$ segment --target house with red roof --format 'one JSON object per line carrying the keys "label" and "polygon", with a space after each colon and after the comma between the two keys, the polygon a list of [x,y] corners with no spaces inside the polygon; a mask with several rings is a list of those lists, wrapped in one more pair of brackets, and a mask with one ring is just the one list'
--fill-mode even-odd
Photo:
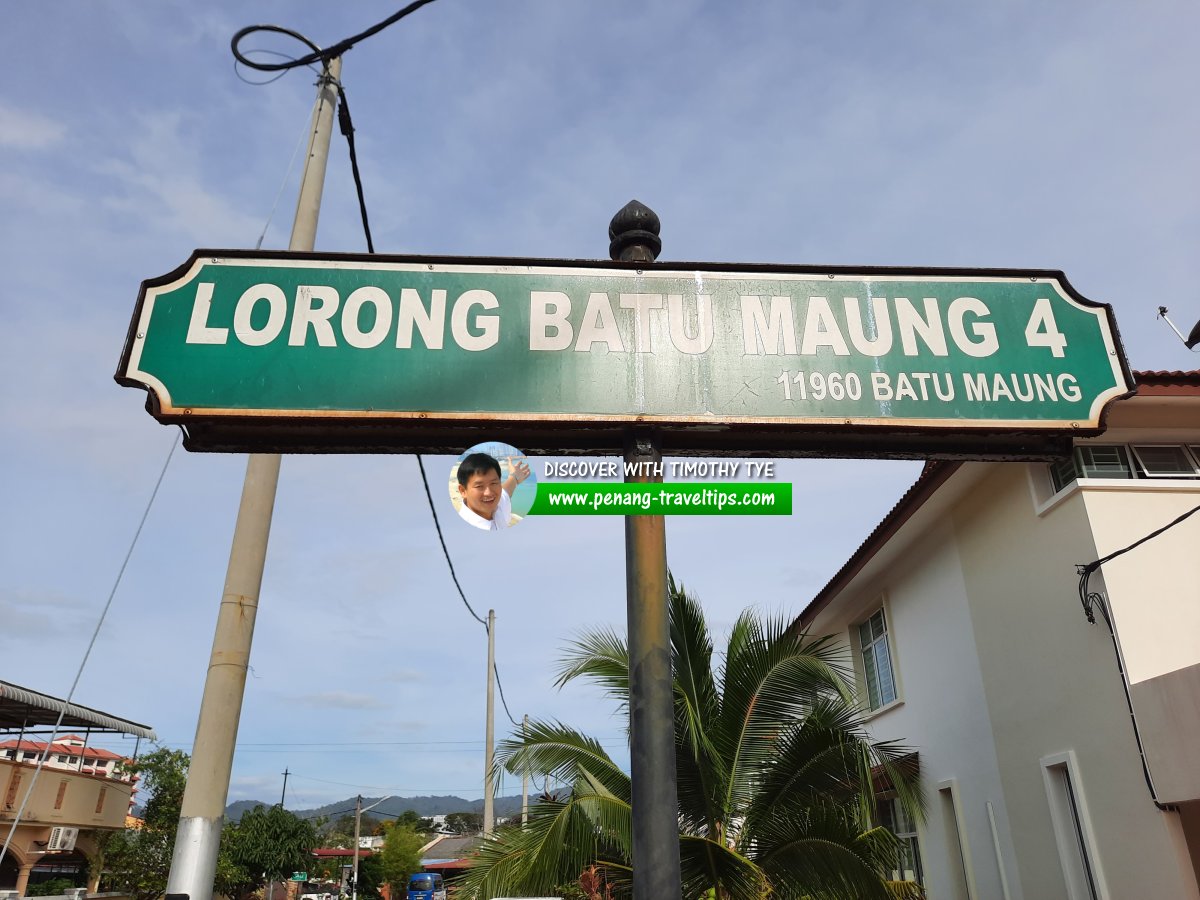
{"label": "house with red roof", "polygon": [[[156,739],[152,728],[0,680],[0,831],[8,845],[0,857],[0,891],[14,890],[22,896],[29,887],[51,877],[68,877],[95,891],[100,873],[89,874],[87,855],[94,852],[99,833],[124,828],[137,788],[138,776],[131,771],[126,755],[90,745],[92,735],[127,735],[135,738],[133,757],[142,739]],[[84,736],[73,732],[59,737],[57,728],[82,729]]]}

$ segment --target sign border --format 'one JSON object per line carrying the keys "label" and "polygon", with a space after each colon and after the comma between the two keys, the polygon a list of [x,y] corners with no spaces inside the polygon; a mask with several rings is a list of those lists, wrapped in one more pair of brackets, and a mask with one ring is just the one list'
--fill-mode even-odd
{"label": "sign border", "polygon": [[[621,452],[623,436],[630,428],[662,432],[665,447],[702,455],[819,455],[828,446],[835,455],[966,458],[1044,458],[1060,455],[1073,437],[1102,434],[1110,403],[1135,393],[1112,307],[1082,296],[1060,270],[950,267],[838,266],[676,261],[634,262],[505,257],[434,256],[216,249],[201,248],[173,271],[143,281],[114,379],[121,385],[147,390],[146,410],[160,423],[183,425],[187,449],[235,452],[455,452],[480,433],[514,435],[519,445],[533,450],[544,436],[559,454]],[[870,279],[960,281],[1043,281],[1053,284],[1061,298],[1089,310],[1102,310],[1109,331],[1104,336],[1117,386],[1097,395],[1089,412],[1096,424],[1062,420],[902,419],[903,425],[878,417],[739,417],[733,420],[702,416],[501,412],[455,412],[359,410],[294,410],[206,408],[194,419],[190,408],[171,406],[168,388],[153,376],[137,369],[145,327],[158,292],[189,280],[200,265],[242,261],[331,268],[387,269],[392,267],[510,269],[539,270],[549,274],[572,270],[676,274],[704,273]],[[858,443],[876,443],[889,437],[900,438],[901,449],[866,452]],[[322,433],[341,430],[359,432],[337,441]],[[682,435],[707,433],[709,438],[687,441]],[[994,452],[984,452],[988,442],[997,444]],[[572,442],[571,434],[591,433]],[[787,447],[789,434],[797,446]]]}

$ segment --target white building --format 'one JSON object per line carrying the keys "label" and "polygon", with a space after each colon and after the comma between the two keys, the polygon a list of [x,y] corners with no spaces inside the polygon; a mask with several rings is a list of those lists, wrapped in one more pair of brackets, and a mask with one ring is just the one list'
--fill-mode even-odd
{"label": "white building", "polygon": [[1108,557],[1200,507],[1200,372],[1137,373],[1137,396],[1113,404],[1103,436],[1077,441],[1073,458],[1057,463],[938,462],[928,465],[917,482],[799,617],[807,632],[842,635],[851,651],[874,738],[899,740],[916,749],[929,806],[923,824],[892,823],[913,851],[907,867],[924,882],[931,900],[1198,900],[1200,892],[1200,511],[1098,568],[1090,577],[1092,625],[1081,602],[1077,566]]}

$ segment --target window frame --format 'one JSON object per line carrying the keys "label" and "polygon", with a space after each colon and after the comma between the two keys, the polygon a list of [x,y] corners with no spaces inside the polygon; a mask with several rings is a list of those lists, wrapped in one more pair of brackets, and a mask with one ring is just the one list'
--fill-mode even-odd
{"label": "window frame", "polygon": [[1088,806],[1079,774],[1079,765],[1073,749],[1043,757],[1040,761],[1053,829],[1068,900],[1112,900],[1104,877]]}
{"label": "window frame", "polygon": [[[891,791],[876,796],[876,816],[878,825],[888,830],[896,839],[901,848],[910,847],[910,857],[914,864],[914,868],[910,870],[903,869],[905,860],[903,848],[896,868],[892,869],[892,880],[913,882],[924,887],[925,872],[922,856],[920,831],[916,820],[909,819],[901,806],[895,793]],[[911,871],[913,878],[904,877]],[[884,810],[888,810],[888,816],[884,817]],[[899,830],[901,825],[906,826],[905,830]]]}
{"label": "window frame", "polygon": [[[1083,443],[1073,446],[1069,455],[1047,463],[1028,467],[1030,489],[1038,516],[1044,515],[1082,486],[1103,489],[1141,488],[1146,489],[1167,489],[1200,490],[1200,445],[1185,441],[1125,441],[1110,443]],[[1137,453],[1138,448],[1167,447],[1181,449],[1185,457],[1196,469],[1190,473],[1184,472],[1172,474],[1150,473]],[[1091,453],[1097,448],[1117,448],[1124,465],[1123,473],[1086,471],[1083,459],[1084,451]]]}
{"label": "window frame", "polygon": [[[1129,448],[1140,471],[1145,478],[1168,478],[1191,479],[1200,478],[1200,462],[1187,444],[1158,443],[1141,443],[1139,444],[1130,444]],[[1191,471],[1168,472],[1151,472],[1141,454],[1141,450],[1163,449],[1164,448],[1177,450],[1182,453],[1183,462],[1191,466]]]}
{"label": "window frame", "polygon": [[[892,638],[892,625],[889,605],[883,597],[869,613],[851,624],[850,628],[854,655],[854,666],[860,689],[860,698],[864,701],[869,712],[873,714],[902,702],[895,648]],[[879,676],[879,655],[874,650],[881,646],[886,653],[889,680],[891,687],[891,698],[884,699],[883,683]],[[868,645],[863,643],[863,627],[871,624],[876,617],[880,615],[882,623],[882,635],[872,636]],[[872,697],[871,673],[865,661],[870,647],[877,684],[879,702],[875,703]]]}

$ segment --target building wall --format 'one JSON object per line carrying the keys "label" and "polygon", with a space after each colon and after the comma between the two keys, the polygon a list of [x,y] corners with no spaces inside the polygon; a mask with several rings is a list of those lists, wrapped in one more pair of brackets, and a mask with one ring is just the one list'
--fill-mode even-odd
{"label": "building wall", "polygon": [[[1109,594],[1131,685],[1200,664],[1200,513],[1189,520],[1103,566],[1103,578]],[[1136,482],[1099,488],[1084,487],[1079,490],[1089,518],[1099,557],[1126,547],[1200,504],[1200,481],[1165,483],[1165,479],[1154,482],[1159,489],[1147,489]]]}
{"label": "building wall", "polygon": [[[869,725],[875,739],[901,741],[919,751],[922,777],[927,793],[926,820],[919,829],[921,855],[930,900],[1004,897],[990,820],[995,817],[1010,900],[1024,900],[1016,865],[977,655],[969,608],[964,601],[966,587],[958,556],[952,523],[947,519],[934,526],[918,543],[905,549],[902,561],[885,569],[882,577],[866,579],[835,606],[837,611],[816,619],[812,632],[848,635],[848,630],[871,614],[885,597],[894,672],[898,687],[898,701],[874,715]],[[967,870],[958,857],[960,844]],[[947,801],[952,795],[956,812]]]}
{"label": "building wall", "polygon": [[1076,491],[1039,516],[1025,464],[993,464],[984,480],[957,505],[954,515],[972,623],[996,753],[1026,900],[1056,900],[1068,896],[1042,761],[1060,754],[1072,754],[1075,783],[1089,828],[1099,896],[1114,899],[1133,897],[1196,898],[1200,894],[1178,851],[1178,818],[1155,808],[1145,784],[1110,638],[1103,624],[1089,625],[1077,597],[1075,565],[1098,558],[1083,492]]}
{"label": "building wall", "polygon": [[[1200,745],[1200,551],[1200,513],[1103,566],[1103,580],[1119,638],[1142,738],[1160,801],[1179,803],[1200,800],[1200,764],[1196,763]],[[1131,485],[1080,489],[1102,557],[1131,544],[1200,505],[1200,483],[1177,482],[1170,491],[1144,489]]]}
{"label": "building wall", "polygon": [[[84,775],[59,769],[44,768],[38,777],[21,821],[33,824],[76,826],[82,828],[123,828],[133,785],[99,776]],[[37,766],[0,759],[0,823],[11,821],[33,779]],[[96,812],[102,790],[104,795],[101,811]]]}

